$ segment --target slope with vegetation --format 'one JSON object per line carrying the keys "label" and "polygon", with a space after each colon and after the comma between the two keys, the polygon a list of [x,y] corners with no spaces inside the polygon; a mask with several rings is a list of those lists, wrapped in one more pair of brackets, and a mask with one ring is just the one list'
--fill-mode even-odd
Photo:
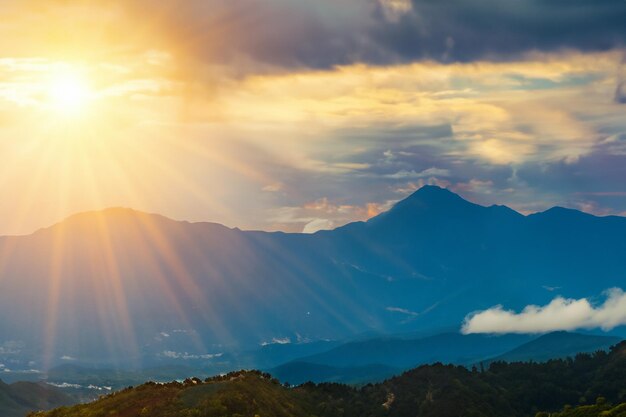
{"label": "slope with vegetation", "polygon": [[[516,363],[494,362],[487,369],[467,368],[459,366],[438,364],[422,366],[381,383],[368,385],[358,388],[336,383],[306,384],[293,388],[281,384],[268,374],[255,371],[233,373],[205,380],[193,379],[165,384],[148,383],[136,388],[129,388],[102,398],[94,403],[32,414],[31,417],[129,417],[133,416],[170,417],[272,416],[277,417],[407,417],[411,416],[428,417],[530,417],[548,412],[565,417],[607,415],[621,415],[624,407],[610,408],[609,404],[626,403],[626,342],[622,342],[608,352],[584,353],[572,358],[551,360],[544,363]],[[614,412],[618,414],[592,414],[597,412]],[[576,408],[563,406],[568,404],[581,406]]]}

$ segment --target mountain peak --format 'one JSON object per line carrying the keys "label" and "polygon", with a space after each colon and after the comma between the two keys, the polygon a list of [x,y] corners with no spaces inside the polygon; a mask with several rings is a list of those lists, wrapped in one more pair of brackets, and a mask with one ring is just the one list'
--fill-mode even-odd
{"label": "mountain peak", "polygon": [[475,206],[475,204],[471,203],[448,189],[433,185],[425,185],[403,200],[402,200],[395,205],[391,211],[401,209],[406,206],[414,207],[433,208],[442,209],[448,207],[455,207],[461,205],[465,207],[470,206]]}
{"label": "mountain peak", "polygon": [[466,200],[449,190],[438,186],[431,185],[427,185],[422,187],[409,196],[395,204],[390,210],[379,215],[366,222],[370,225],[389,226],[390,222],[401,228],[416,222],[429,221],[435,218],[454,217],[463,216],[468,213],[474,213],[482,207]]}
{"label": "mountain peak", "polygon": [[444,196],[451,197],[462,198],[448,189],[435,185],[424,185],[409,196],[408,199],[420,197],[440,197]]}

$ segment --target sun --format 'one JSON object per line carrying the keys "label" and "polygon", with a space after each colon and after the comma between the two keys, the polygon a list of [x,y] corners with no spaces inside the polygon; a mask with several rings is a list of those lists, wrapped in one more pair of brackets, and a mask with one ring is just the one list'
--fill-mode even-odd
{"label": "sun", "polygon": [[88,79],[82,72],[74,70],[67,69],[56,73],[50,79],[48,87],[48,96],[49,104],[52,108],[60,113],[67,115],[76,115],[85,109],[94,96]]}

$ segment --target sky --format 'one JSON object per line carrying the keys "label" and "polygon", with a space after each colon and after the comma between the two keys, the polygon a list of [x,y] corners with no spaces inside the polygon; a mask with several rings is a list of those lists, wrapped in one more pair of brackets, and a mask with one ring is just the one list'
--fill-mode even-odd
{"label": "sky", "polygon": [[244,229],[311,232],[373,217],[426,183],[444,186],[481,205],[505,204],[526,214],[561,205],[599,215],[626,214],[626,0],[245,0],[189,0],[182,2],[66,0],[0,0],[0,158],[0,234],[26,234],[81,211],[123,206],[189,221],[212,221]]}

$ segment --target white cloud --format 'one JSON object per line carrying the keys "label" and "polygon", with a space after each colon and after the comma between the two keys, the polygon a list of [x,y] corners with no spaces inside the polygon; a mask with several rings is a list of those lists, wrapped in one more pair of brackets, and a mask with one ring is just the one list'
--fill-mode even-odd
{"label": "white cloud", "polygon": [[265,346],[275,344],[283,345],[290,344],[292,343],[290,338],[289,337],[285,337],[283,338],[273,338],[271,342],[265,342],[261,343],[261,346]]}
{"label": "white cloud", "polygon": [[409,171],[405,170],[402,170],[393,174],[386,175],[387,178],[397,179],[418,178],[443,177],[448,177],[451,175],[449,170],[433,167],[422,171],[418,172],[414,170]]}
{"label": "white cloud", "polygon": [[315,219],[306,224],[303,229],[303,233],[314,233],[321,230],[331,230],[336,226],[332,220],[319,218],[320,219]]}
{"label": "white cloud", "polygon": [[396,307],[387,307],[386,310],[390,312],[395,312],[404,314],[415,317],[419,315],[419,313],[402,308]]}
{"label": "white cloud", "polygon": [[65,382],[60,383],[50,382],[46,382],[47,385],[53,386],[59,388],[72,388],[79,389],[83,387],[82,385],[69,383]]}
{"label": "white cloud", "polygon": [[77,359],[73,357],[68,355],[65,355],[60,358],[60,359],[66,361],[73,361],[77,360]]}
{"label": "white cloud", "polygon": [[201,359],[212,359],[221,357],[224,353],[208,354],[191,354],[187,352],[183,352],[169,351],[167,350],[162,352],[162,356],[172,359],[194,360]]}
{"label": "white cloud", "polygon": [[600,328],[607,331],[621,325],[626,325],[626,295],[622,289],[613,288],[605,291],[606,299],[603,304],[593,306],[587,298],[577,299],[568,299],[558,296],[545,306],[528,305],[519,313],[505,309],[499,305],[486,310],[473,313],[466,317],[461,330],[462,334],[481,333],[544,333],[553,331]]}

